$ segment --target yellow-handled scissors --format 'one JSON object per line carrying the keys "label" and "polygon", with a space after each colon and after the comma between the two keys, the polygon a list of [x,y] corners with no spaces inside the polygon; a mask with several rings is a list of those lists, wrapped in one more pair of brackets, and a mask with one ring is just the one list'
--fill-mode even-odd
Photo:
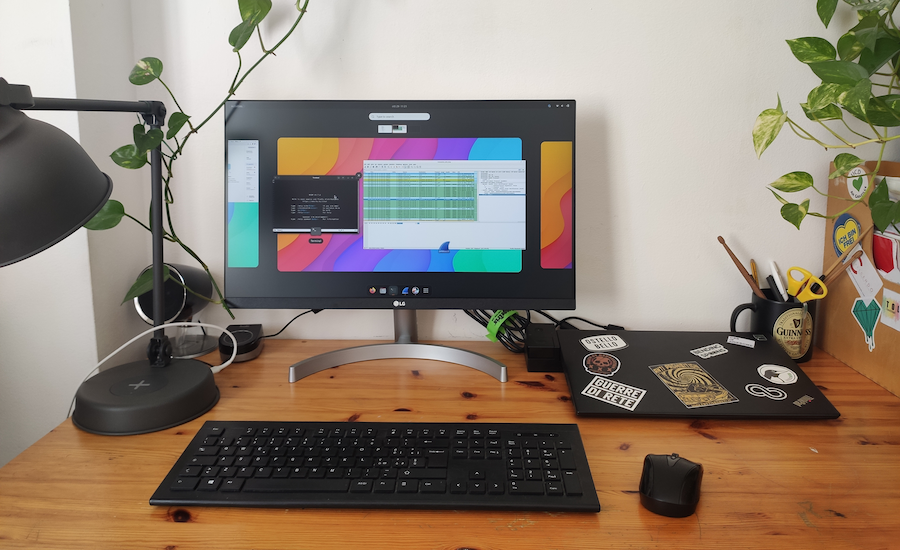
{"label": "yellow-handled scissors", "polygon": [[811,300],[822,299],[827,295],[827,288],[820,278],[813,275],[808,271],[802,268],[794,266],[790,268],[787,273],[788,277],[788,294],[795,297],[801,302],[807,302]]}

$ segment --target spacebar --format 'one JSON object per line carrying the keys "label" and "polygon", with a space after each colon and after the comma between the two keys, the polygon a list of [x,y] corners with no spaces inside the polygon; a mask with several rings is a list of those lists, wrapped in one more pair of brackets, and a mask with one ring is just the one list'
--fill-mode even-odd
{"label": "spacebar", "polygon": [[260,478],[251,478],[246,480],[243,488],[243,492],[271,493],[294,492],[298,493],[317,492],[335,493],[348,492],[350,484],[350,479],[282,479]]}

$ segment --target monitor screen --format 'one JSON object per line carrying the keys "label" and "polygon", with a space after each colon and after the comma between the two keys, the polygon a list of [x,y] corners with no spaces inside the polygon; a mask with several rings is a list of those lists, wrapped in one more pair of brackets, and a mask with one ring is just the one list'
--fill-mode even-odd
{"label": "monitor screen", "polygon": [[239,308],[472,309],[573,309],[575,305],[574,232],[575,102],[571,100],[447,101],[251,101],[227,101],[225,112],[226,189],[226,258],[224,290],[228,303]]}

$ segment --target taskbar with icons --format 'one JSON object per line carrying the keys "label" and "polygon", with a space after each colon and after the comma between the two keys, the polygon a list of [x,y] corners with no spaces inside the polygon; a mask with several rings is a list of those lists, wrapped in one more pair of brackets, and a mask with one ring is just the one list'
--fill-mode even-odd
{"label": "taskbar with icons", "polygon": [[375,296],[408,296],[431,295],[431,288],[426,286],[400,285],[389,285],[387,286],[370,286],[367,290],[368,294]]}

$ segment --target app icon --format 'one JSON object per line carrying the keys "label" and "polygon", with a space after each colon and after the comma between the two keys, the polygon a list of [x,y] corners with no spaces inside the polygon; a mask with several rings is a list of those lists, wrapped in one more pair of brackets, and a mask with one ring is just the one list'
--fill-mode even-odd
{"label": "app icon", "polygon": [[369,287],[369,293],[371,294],[375,294],[377,290],[375,287]]}
{"label": "app icon", "polygon": [[411,291],[413,295],[418,295],[420,291],[419,287],[415,286],[413,287],[412,287]]}
{"label": "app icon", "polygon": [[400,292],[404,295],[408,295],[409,293],[410,288],[408,286],[404,286],[402,292]]}
{"label": "app icon", "polygon": [[395,285],[392,285],[388,287],[388,294],[392,296],[395,296],[399,294],[399,287]]}

